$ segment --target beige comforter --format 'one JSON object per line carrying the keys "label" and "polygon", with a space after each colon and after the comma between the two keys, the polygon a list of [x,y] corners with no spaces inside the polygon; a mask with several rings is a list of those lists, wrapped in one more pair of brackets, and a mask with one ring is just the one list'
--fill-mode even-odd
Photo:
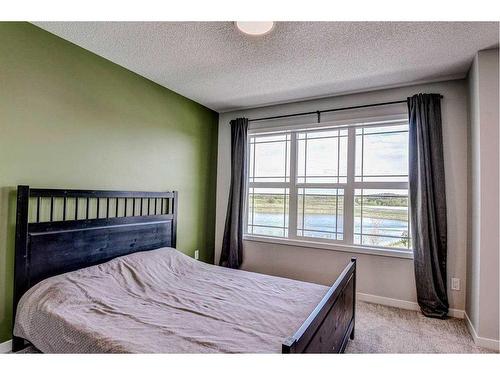
{"label": "beige comforter", "polygon": [[164,248],[152,251],[137,253],[112,260],[106,263],[46,279],[29,290],[20,300],[13,334],[28,340],[42,352],[53,353],[108,352],[119,353],[235,353],[280,352],[283,339],[293,334],[329,289],[324,286],[254,273],[223,268],[196,261],[172,248]]}

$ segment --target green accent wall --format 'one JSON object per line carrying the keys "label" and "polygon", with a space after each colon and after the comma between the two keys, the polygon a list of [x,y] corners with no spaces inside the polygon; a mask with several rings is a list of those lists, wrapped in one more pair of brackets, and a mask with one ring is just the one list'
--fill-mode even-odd
{"label": "green accent wall", "polygon": [[58,188],[135,190],[179,190],[178,249],[192,256],[196,249],[200,249],[200,260],[213,262],[217,137],[217,113],[90,52],[28,23],[0,22],[0,343],[11,338],[16,185],[25,184],[35,187]]}

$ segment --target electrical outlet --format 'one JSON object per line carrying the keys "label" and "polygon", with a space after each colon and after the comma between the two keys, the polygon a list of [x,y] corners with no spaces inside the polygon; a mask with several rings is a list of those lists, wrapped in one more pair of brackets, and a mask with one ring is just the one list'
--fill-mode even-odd
{"label": "electrical outlet", "polygon": [[194,255],[194,257],[197,261],[199,258],[199,250],[195,250]]}
{"label": "electrical outlet", "polygon": [[454,290],[460,290],[460,279],[458,278],[451,278],[451,289]]}

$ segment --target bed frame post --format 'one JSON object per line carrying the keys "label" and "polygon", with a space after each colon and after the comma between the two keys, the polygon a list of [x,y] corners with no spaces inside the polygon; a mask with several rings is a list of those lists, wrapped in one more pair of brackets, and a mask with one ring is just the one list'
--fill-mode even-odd
{"label": "bed frame post", "polygon": [[[29,194],[29,186],[24,185],[20,185],[17,189],[16,229],[15,253],[14,266],[14,276],[13,313],[12,319],[14,323],[16,316],[17,306],[22,295],[21,291],[25,291],[28,282],[26,269],[29,261],[27,252],[28,230],[28,216]],[[17,337],[13,335],[12,344],[12,350],[13,352],[21,350],[25,347],[24,339]]]}
{"label": "bed frame post", "polygon": [[289,354],[296,353],[296,341],[293,337],[289,337],[283,342],[282,347],[282,354]]}
{"label": "bed frame post", "polygon": [[173,213],[172,211],[173,216],[172,227],[172,239],[171,243],[172,243],[171,247],[176,248],[177,246],[177,242],[176,244],[177,238],[177,221],[178,201],[178,191],[173,191],[174,196]]}
{"label": "bed frame post", "polygon": [[353,287],[354,291],[353,302],[353,318],[352,322],[353,322],[352,330],[350,335],[350,339],[354,341],[355,336],[356,306],[356,287],[357,259],[356,257],[352,257],[350,261],[354,264],[353,277]]}

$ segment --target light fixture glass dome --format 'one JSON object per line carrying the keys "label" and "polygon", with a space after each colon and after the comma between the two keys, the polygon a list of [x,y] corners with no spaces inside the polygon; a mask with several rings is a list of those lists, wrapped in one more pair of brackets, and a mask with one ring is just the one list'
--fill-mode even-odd
{"label": "light fixture glass dome", "polygon": [[266,34],[270,32],[274,26],[274,21],[236,21],[235,24],[239,30],[246,34],[253,35],[262,35]]}

